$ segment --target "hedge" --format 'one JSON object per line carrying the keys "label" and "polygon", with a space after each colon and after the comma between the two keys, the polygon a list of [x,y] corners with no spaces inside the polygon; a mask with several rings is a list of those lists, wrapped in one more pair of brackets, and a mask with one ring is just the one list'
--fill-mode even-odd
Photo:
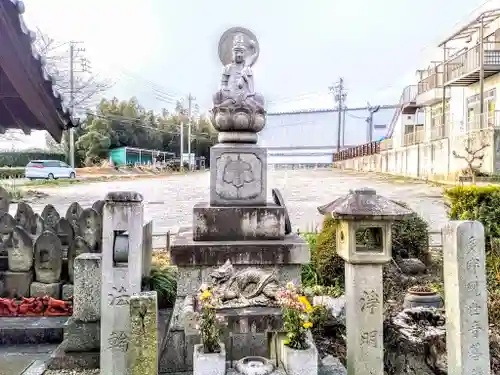
{"label": "hedge", "polygon": [[57,160],[66,161],[66,158],[64,154],[50,152],[38,151],[14,152],[9,151],[7,152],[0,152],[0,167],[20,167],[24,168],[31,160]]}
{"label": "hedge", "polygon": [[496,186],[459,186],[445,190],[445,196],[450,209],[448,217],[452,220],[476,220],[482,223],[485,229],[486,251],[486,263],[488,295],[488,310],[490,323],[497,325],[500,323],[500,187]]}
{"label": "hedge", "polygon": [[23,168],[0,168],[0,180],[14,178],[24,178],[25,176],[25,169]]}

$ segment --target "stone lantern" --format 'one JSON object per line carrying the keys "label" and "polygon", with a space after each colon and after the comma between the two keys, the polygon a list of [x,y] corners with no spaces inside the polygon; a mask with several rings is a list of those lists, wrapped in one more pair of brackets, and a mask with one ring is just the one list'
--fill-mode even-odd
{"label": "stone lantern", "polygon": [[394,202],[376,194],[375,190],[367,188],[352,191],[347,195],[317,209],[322,215],[330,215],[339,221],[336,238],[337,242],[337,253],[346,261],[345,268],[346,322],[347,334],[347,357],[348,373],[357,374],[383,375],[383,285],[382,281],[383,265],[391,260],[392,256],[391,226],[394,221],[403,219],[413,213],[409,210]]}

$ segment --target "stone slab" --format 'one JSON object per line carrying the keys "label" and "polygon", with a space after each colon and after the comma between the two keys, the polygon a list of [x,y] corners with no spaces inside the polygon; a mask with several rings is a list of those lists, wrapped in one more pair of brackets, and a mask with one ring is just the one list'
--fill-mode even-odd
{"label": "stone slab", "polygon": [[61,299],[64,300],[68,300],[72,297],[74,296],[74,285],[72,284],[64,284],[62,287]]}
{"label": "stone slab", "polygon": [[57,299],[61,299],[61,283],[51,283],[49,284],[37,282],[32,282],[30,286],[30,297],[43,297],[48,296]]}
{"label": "stone slab", "polygon": [[32,271],[26,272],[17,272],[5,271],[3,274],[4,289],[4,293],[6,293],[6,296],[11,298],[16,297],[29,297],[30,290],[30,286],[33,280],[34,276]]}
{"label": "stone slab", "polygon": [[100,351],[86,352],[65,352],[63,348],[60,346],[52,353],[48,362],[48,369],[53,370],[70,370],[93,369],[99,369]]}
{"label": "stone slab", "polygon": [[67,322],[64,331],[64,340],[61,346],[65,352],[75,352],[98,351],[100,347],[100,322],[84,322],[78,321],[71,317]]}
{"label": "stone slab", "polygon": [[47,365],[46,360],[36,360],[20,375],[43,375],[47,369]]}
{"label": "stone slab", "polygon": [[363,374],[384,375],[383,318],[383,301],[382,264],[352,264],[346,262],[345,267],[346,325],[347,336],[346,340],[348,371],[353,374]]}
{"label": "stone slab", "polygon": [[256,145],[246,144],[217,144],[210,149],[210,204],[214,206],[265,205],[267,201],[267,149]]}
{"label": "stone slab", "polygon": [[144,225],[143,228],[142,248],[143,252],[143,276],[149,276],[151,271],[152,262],[153,240],[153,221],[151,220]]}
{"label": "stone slab", "polygon": [[74,288],[73,311],[73,317],[78,320],[89,322],[98,321],[101,316],[101,294],[102,254],[94,253],[84,253],[75,258],[74,263]]}
{"label": "stone slab", "polygon": [[446,317],[447,338],[446,343],[448,359],[448,373],[455,375],[490,375],[489,329],[488,318],[486,274],[485,259],[486,259],[484,226],[479,221],[451,221],[443,228],[443,255]]}
{"label": "stone slab", "polygon": [[237,333],[260,333],[281,331],[283,325],[281,308],[257,307],[248,307],[250,308],[234,309],[222,309],[218,310],[218,315],[225,321],[224,329],[226,332]]}
{"label": "stone slab", "polygon": [[69,317],[2,317],[0,320],[0,345],[36,344],[60,344],[63,340],[63,329]]}
{"label": "stone slab", "polygon": [[131,296],[130,301],[130,332],[129,345],[127,353],[127,373],[131,375],[158,374],[158,313],[157,292],[152,292],[144,292]]}
{"label": "stone slab", "polygon": [[173,238],[171,245],[171,255],[172,263],[178,266],[192,265],[209,266],[222,265],[229,259],[232,265],[243,264],[249,265],[282,264],[307,264],[310,260],[310,254],[309,247],[306,241],[296,234],[290,234],[286,236],[284,240],[225,241],[194,241],[191,233],[181,233]]}
{"label": "stone slab", "polygon": [[207,203],[197,203],[193,209],[193,241],[230,241],[253,240],[281,240],[285,238],[285,230],[284,207],[269,203],[265,206],[247,206],[217,207],[211,206]]}
{"label": "stone slab", "polygon": [[[129,346],[130,330],[130,296],[141,292],[141,283],[143,272],[143,228],[144,208],[140,194],[133,192],[110,192],[107,196],[103,211],[102,262],[100,295],[101,295],[100,369],[103,374],[115,375],[127,373],[127,351]],[[127,233],[128,252],[120,252],[115,245],[117,237],[116,231]]]}

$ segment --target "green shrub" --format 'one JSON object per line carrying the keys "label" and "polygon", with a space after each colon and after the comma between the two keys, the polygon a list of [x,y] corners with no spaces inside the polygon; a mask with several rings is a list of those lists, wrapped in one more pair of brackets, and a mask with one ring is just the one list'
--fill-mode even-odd
{"label": "green shrub", "polygon": [[488,305],[489,319],[490,323],[496,325],[500,324],[500,187],[494,186],[460,186],[445,190],[445,196],[450,209],[448,217],[452,220],[476,220],[482,223],[485,229],[486,258],[486,262],[488,297]]}
{"label": "green shrub", "polygon": [[[427,257],[429,242],[429,232],[428,223],[419,215],[415,213],[415,214],[393,224],[392,229],[392,250],[393,256],[397,257],[401,252],[401,250],[407,250],[409,257],[418,258],[425,262]],[[397,201],[398,204],[406,208],[410,209],[406,203]]]}
{"label": "green shrub", "polygon": [[317,235],[315,248],[311,250],[311,263],[316,272],[319,284],[327,286],[340,285],[343,289],[344,283],[344,260],[337,254],[336,247],[336,231],[338,221],[329,216],[325,216],[321,232]]}
{"label": "green shrub", "polygon": [[166,306],[171,306],[174,304],[177,292],[177,275],[176,268],[171,266],[161,266],[153,265],[149,277],[144,277],[142,281],[143,289],[157,292],[158,298],[161,302],[159,300],[159,305]]}
{"label": "green shrub", "polygon": [[[314,267],[311,262],[302,266],[301,271],[301,282],[302,286],[307,287],[311,287],[318,284],[318,276]],[[307,241],[312,255],[315,252],[317,235],[316,233],[315,233],[304,233],[300,235]]]}
{"label": "green shrub", "polygon": [[500,187],[496,186],[459,186],[445,190],[445,196],[450,207],[449,216],[450,220],[477,220],[481,222],[485,228],[485,232],[487,239],[492,238],[500,238]]}

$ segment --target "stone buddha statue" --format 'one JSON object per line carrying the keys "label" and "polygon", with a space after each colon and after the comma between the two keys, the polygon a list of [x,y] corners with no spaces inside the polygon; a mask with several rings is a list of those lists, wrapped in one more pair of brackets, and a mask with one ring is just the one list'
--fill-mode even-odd
{"label": "stone buddha statue", "polygon": [[254,86],[253,73],[251,67],[256,60],[257,54],[254,41],[250,41],[250,45],[254,49],[250,55],[246,58],[247,50],[244,43],[243,35],[235,35],[233,42],[233,49],[232,47],[233,57],[232,62],[224,67],[222,75],[220,90],[214,96],[214,104],[216,107],[233,106],[242,106],[246,104],[252,107],[255,111],[259,110],[264,111],[264,98],[261,94],[255,93]]}
{"label": "stone buddha statue", "polygon": [[[245,43],[245,35],[240,33],[233,36],[232,44],[232,59],[230,63],[224,66],[222,74],[220,87],[213,97],[212,123],[219,132],[234,133],[246,133],[248,136],[240,137],[241,141],[253,143],[254,138],[256,142],[256,133],[262,130],[265,124],[265,101],[262,94],[255,92],[254,79],[252,67],[258,56],[258,52],[256,47],[256,43],[253,39]],[[238,142],[238,137],[232,137],[228,134],[226,134],[225,140],[229,142]],[[248,44],[249,48],[245,45]]]}

